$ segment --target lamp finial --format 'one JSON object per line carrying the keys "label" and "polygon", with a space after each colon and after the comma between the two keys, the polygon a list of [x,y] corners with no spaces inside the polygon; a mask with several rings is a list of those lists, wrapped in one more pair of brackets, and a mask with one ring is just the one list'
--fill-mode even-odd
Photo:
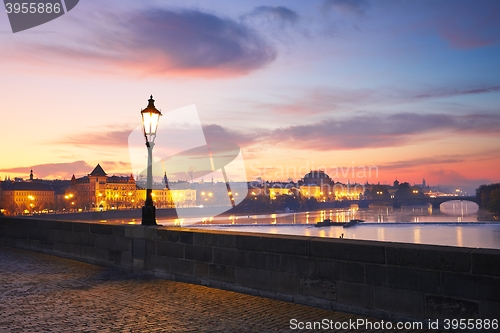
{"label": "lamp finial", "polygon": [[154,105],[155,100],[154,100],[152,95],[151,95],[149,100],[147,101],[149,102],[148,107],[154,107],[152,108],[156,107]]}

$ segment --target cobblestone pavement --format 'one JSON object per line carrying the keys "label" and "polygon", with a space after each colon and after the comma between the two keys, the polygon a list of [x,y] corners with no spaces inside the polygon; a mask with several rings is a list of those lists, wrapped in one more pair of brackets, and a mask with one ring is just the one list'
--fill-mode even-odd
{"label": "cobblestone pavement", "polygon": [[[0,332],[188,332],[291,332],[290,321],[293,317],[300,321],[317,321],[327,319],[339,322],[353,320],[363,317],[232,292],[183,283],[151,278],[39,253],[5,247],[0,247]],[[358,332],[361,330],[343,330],[339,332]],[[308,330],[294,330],[294,332],[305,332]]]}

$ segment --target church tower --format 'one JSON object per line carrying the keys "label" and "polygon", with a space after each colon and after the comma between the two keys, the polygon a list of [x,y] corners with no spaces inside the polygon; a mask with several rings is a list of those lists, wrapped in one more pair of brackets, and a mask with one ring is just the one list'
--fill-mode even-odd
{"label": "church tower", "polygon": [[163,179],[163,183],[166,189],[169,189],[168,180],[166,173],[165,171]]}

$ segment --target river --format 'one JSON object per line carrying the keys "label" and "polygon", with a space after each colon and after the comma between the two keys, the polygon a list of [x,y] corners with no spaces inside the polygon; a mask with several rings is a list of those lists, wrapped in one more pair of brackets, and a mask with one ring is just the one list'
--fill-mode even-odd
{"label": "river", "polygon": [[[429,206],[410,206],[397,209],[390,207],[374,207],[366,209],[359,209],[355,207],[348,209],[331,209],[306,212],[287,212],[275,214],[235,216],[222,216],[211,218],[176,221],[173,224],[198,228],[207,228],[219,230],[232,230],[237,231],[339,238],[411,243],[457,246],[464,247],[500,249],[500,223],[496,221],[486,212],[478,209],[477,204],[470,202],[457,200],[444,203],[439,209],[433,209]],[[323,221],[326,217],[337,222],[346,222],[352,219],[360,219],[366,221],[350,228],[339,226],[320,228],[314,226],[316,222]],[[173,221],[159,221],[160,224],[170,225]]]}

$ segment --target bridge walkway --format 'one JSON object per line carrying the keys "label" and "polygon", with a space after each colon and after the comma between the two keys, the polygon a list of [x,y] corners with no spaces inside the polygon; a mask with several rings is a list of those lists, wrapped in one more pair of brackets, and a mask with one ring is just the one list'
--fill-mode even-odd
{"label": "bridge walkway", "polygon": [[[360,320],[367,320],[373,323],[381,321],[351,314],[327,310],[195,285],[146,277],[49,255],[0,246],[0,332],[210,332],[312,332],[318,330],[291,330],[290,322],[293,318],[302,323],[326,320],[338,323]],[[348,329],[331,331],[338,332],[382,332],[387,330]],[[393,330],[389,332],[433,332],[427,329],[415,330]]]}

